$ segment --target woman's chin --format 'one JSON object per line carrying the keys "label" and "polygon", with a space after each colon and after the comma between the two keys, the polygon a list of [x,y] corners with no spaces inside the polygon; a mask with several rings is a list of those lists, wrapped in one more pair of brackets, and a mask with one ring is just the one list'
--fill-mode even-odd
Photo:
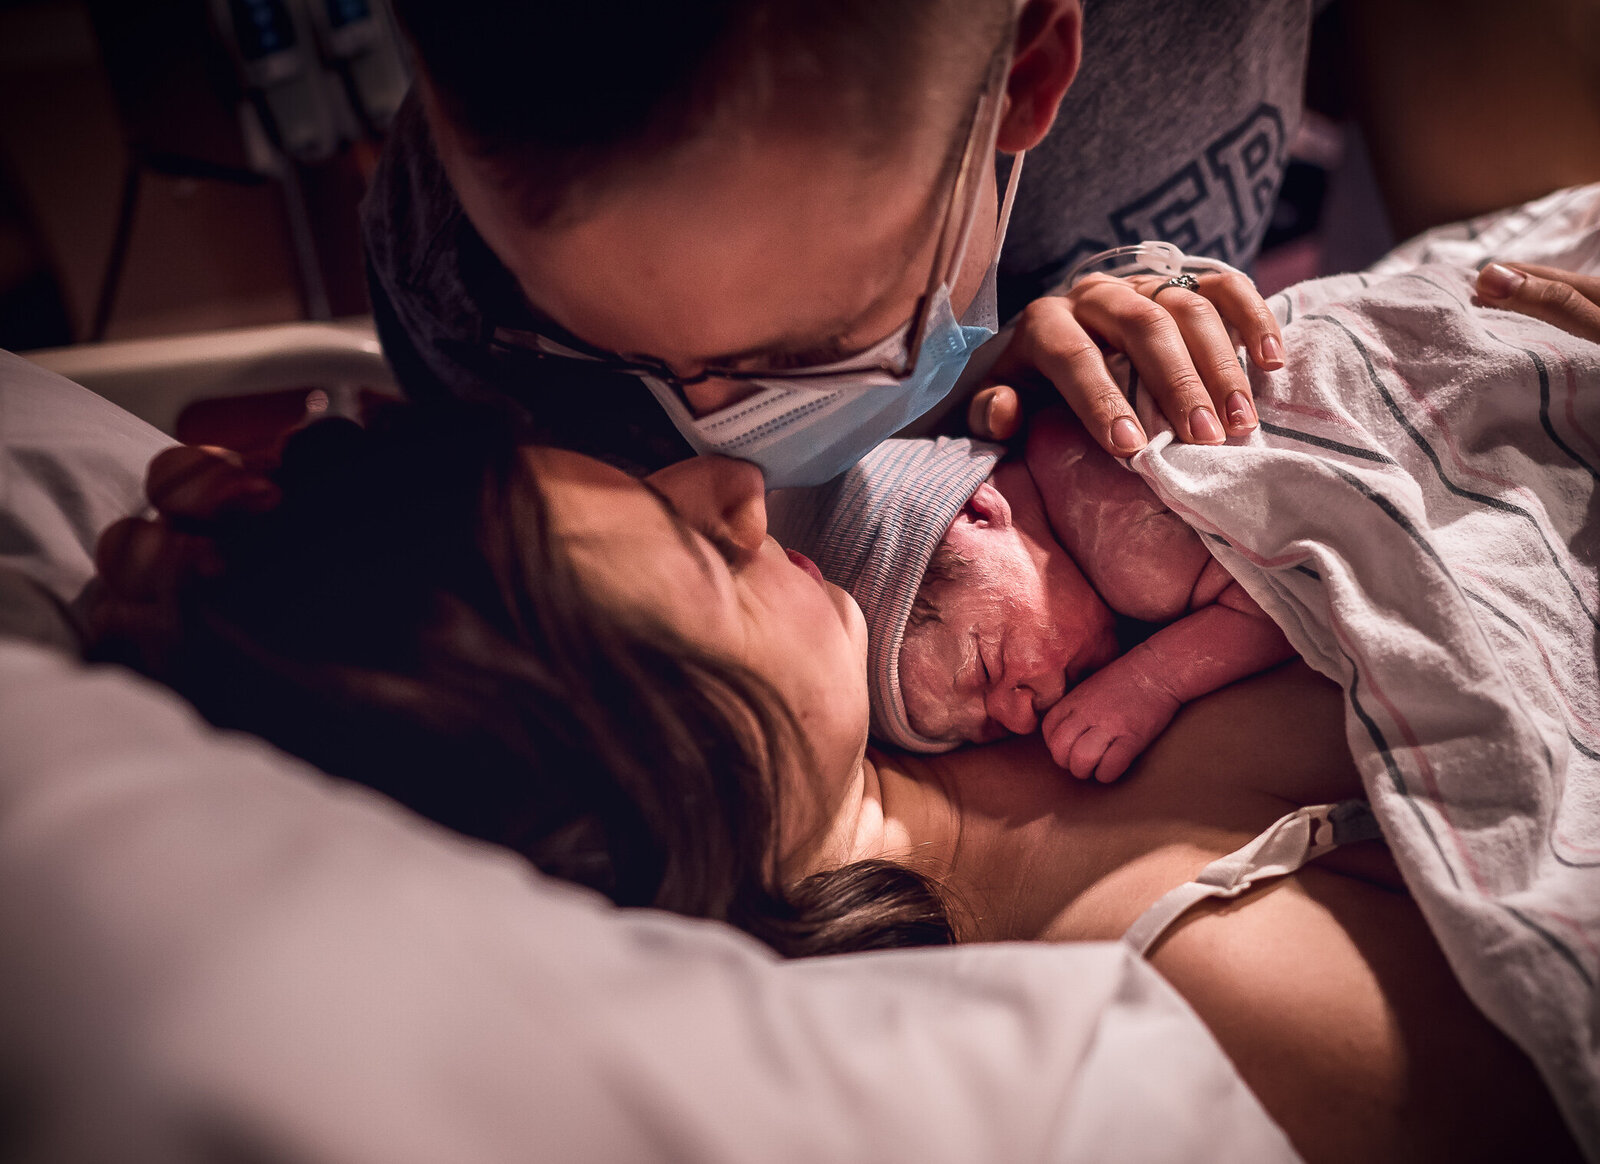
{"label": "woman's chin", "polygon": [[864,665],[867,656],[868,632],[864,616],[858,604],[848,592],[830,582],[828,586],[833,603],[852,646],[859,655]]}

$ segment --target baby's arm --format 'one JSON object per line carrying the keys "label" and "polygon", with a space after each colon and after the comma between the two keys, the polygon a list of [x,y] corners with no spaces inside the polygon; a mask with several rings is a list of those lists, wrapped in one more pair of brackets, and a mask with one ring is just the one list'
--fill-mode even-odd
{"label": "baby's arm", "polygon": [[1080,779],[1092,776],[1105,783],[1116,779],[1171,721],[1181,705],[1291,657],[1294,652],[1276,625],[1219,564],[1211,562],[1196,589],[1227,579],[1215,600],[1167,626],[1066,693],[1043,717],[1042,732],[1054,760]]}
{"label": "baby's arm", "polygon": [[1051,409],[1037,415],[1030,428],[1025,458],[1026,467],[1039,492],[1055,536],[1107,604],[1120,614],[1146,622],[1168,622],[1207,600],[1196,592],[1196,581],[1213,559],[1193,530],[1159,500],[1142,478],[1102,451],[1065,409]]}

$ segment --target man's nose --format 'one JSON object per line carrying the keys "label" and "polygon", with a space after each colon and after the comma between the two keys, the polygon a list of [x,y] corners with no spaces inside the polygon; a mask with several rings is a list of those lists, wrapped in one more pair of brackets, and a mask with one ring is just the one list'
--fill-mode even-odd
{"label": "man's nose", "polygon": [[718,456],[701,456],[667,467],[650,476],[649,481],[668,498],[681,517],[705,535],[731,558],[740,559],[754,554],[764,542],[767,531],[763,475],[759,467],[749,462]]}
{"label": "man's nose", "polygon": [[[691,413],[697,417],[728,407],[755,394],[759,389],[747,381],[713,378],[685,384],[683,395]],[[683,372],[684,377],[692,380],[692,375]]]}

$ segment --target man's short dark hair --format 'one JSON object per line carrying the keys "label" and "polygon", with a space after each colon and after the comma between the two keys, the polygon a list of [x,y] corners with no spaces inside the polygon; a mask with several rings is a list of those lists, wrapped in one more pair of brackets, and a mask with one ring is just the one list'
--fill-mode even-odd
{"label": "man's short dark hair", "polygon": [[705,130],[719,114],[748,112],[763,126],[824,133],[848,125],[860,150],[874,152],[912,120],[975,96],[985,66],[1009,20],[1010,0],[626,0],[612,3],[506,3],[502,0],[395,0],[395,8],[412,41],[438,107],[475,155],[500,163],[524,220],[536,226],[561,213],[574,186],[656,159]]}

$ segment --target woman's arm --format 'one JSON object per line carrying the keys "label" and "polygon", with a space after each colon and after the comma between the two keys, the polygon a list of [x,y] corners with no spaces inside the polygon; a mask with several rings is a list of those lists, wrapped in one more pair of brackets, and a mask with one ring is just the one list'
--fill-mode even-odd
{"label": "woman's arm", "polygon": [[1151,961],[1191,1003],[1307,1161],[1576,1160],[1576,1151],[1532,1063],[1476,1009],[1463,992],[1412,899],[1312,866],[1274,885],[1225,904],[1198,908],[1152,950]]}

